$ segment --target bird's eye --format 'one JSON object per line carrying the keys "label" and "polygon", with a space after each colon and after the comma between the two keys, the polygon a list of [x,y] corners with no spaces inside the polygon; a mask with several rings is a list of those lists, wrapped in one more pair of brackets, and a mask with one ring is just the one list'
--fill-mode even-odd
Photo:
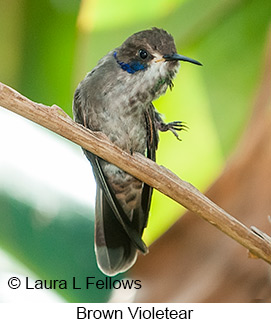
{"label": "bird's eye", "polygon": [[148,57],[148,52],[146,50],[142,49],[141,50],[140,48],[139,53],[140,58],[145,59]]}

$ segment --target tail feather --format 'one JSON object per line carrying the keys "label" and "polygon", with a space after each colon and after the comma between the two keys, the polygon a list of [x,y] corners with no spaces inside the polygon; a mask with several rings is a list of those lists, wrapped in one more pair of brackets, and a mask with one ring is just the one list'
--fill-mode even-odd
{"label": "tail feather", "polygon": [[110,276],[113,276],[119,273],[127,270],[135,263],[137,256],[137,249],[115,216],[101,188],[97,186],[95,225],[95,251],[99,268],[106,274]]}

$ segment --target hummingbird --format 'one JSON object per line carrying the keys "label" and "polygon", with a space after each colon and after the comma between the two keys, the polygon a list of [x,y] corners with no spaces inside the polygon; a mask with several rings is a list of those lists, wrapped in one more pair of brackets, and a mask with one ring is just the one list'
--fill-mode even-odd
{"label": "hummingbird", "polygon": [[[104,56],[79,84],[74,94],[73,107],[74,118],[76,122],[94,131],[101,132],[107,136],[111,142],[130,154],[137,152],[155,161],[160,132],[170,131],[179,139],[178,132],[186,128],[185,124],[180,121],[165,123],[161,115],[155,108],[152,102],[166,92],[167,88],[173,89],[173,80],[179,68],[180,61],[184,61],[199,65],[203,65],[200,62],[177,53],[173,37],[163,29],[153,28],[135,33],[125,40],[122,45],[114,49]],[[142,234],[147,224],[153,188],[135,178],[117,167],[86,150],[83,150],[92,167],[97,185],[95,211],[95,250],[98,267],[104,274],[111,276],[127,271],[136,262],[138,251],[146,255],[148,249],[142,239]]]}

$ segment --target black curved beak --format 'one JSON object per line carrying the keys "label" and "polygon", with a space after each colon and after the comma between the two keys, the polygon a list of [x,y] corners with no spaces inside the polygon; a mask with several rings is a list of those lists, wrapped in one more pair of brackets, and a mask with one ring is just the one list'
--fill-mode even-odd
{"label": "black curved beak", "polygon": [[167,61],[175,61],[173,60],[185,61],[198,65],[202,66],[202,64],[200,62],[185,56],[174,53],[175,54],[170,54],[170,55],[168,54],[163,56],[163,58]]}

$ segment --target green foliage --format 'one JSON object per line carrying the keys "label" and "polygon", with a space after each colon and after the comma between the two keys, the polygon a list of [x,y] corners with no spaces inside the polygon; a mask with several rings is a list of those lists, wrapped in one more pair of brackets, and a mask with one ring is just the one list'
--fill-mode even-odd
{"label": "green foliage", "polygon": [[[160,0],[128,2],[123,0],[114,1],[104,0],[90,2],[77,22],[80,1],[48,0],[25,0],[0,2],[0,29],[5,32],[0,33],[1,50],[0,81],[10,85],[31,99],[48,105],[57,104],[71,115],[71,102],[76,85],[104,54],[122,43],[131,33],[154,26],[165,28],[174,36],[179,52],[203,62],[203,67],[183,63],[176,79],[173,90],[155,102],[156,108],[166,116],[166,121],[181,120],[187,123],[189,131],[181,134],[182,142],[177,142],[171,133],[162,134],[158,154],[158,162],[202,190],[206,189],[219,174],[227,157],[234,148],[250,116],[254,96],[259,82],[265,44],[270,23],[271,2],[267,0],[234,1]],[[91,273],[98,277],[103,277],[96,267],[93,251],[93,223],[87,219],[89,210],[84,210],[79,214],[75,207],[76,202],[69,201],[69,211],[65,205],[48,224],[41,224],[35,205],[26,205],[10,196],[3,194],[0,199],[0,246],[25,264],[40,277],[55,279],[73,276],[84,277]],[[160,236],[181,214],[181,207],[156,191],[152,203],[150,222],[144,238],[149,243]],[[76,302],[107,301],[108,292],[100,295],[69,290],[60,292],[67,300]]]}
{"label": "green foliage", "polygon": [[[98,269],[96,264],[93,246],[94,244],[94,223],[79,213],[75,204],[70,204],[69,201],[63,201],[63,207],[56,217],[50,218],[45,212],[41,212],[26,204],[18,201],[1,193],[0,198],[1,221],[0,232],[0,245],[6,250],[39,276],[43,280],[66,280],[68,289],[56,289],[58,293],[69,301],[74,302],[103,302],[107,300],[109,296],[109,290],[99,290],[91,286],[87,290],[86,285],[86,277],[93,277],[97,280],[106,278]],[[73,289],[73,277],[75,277],[76,287],[81,287],[81,289]],[[86,215],[90,210],[83,210]]]}

